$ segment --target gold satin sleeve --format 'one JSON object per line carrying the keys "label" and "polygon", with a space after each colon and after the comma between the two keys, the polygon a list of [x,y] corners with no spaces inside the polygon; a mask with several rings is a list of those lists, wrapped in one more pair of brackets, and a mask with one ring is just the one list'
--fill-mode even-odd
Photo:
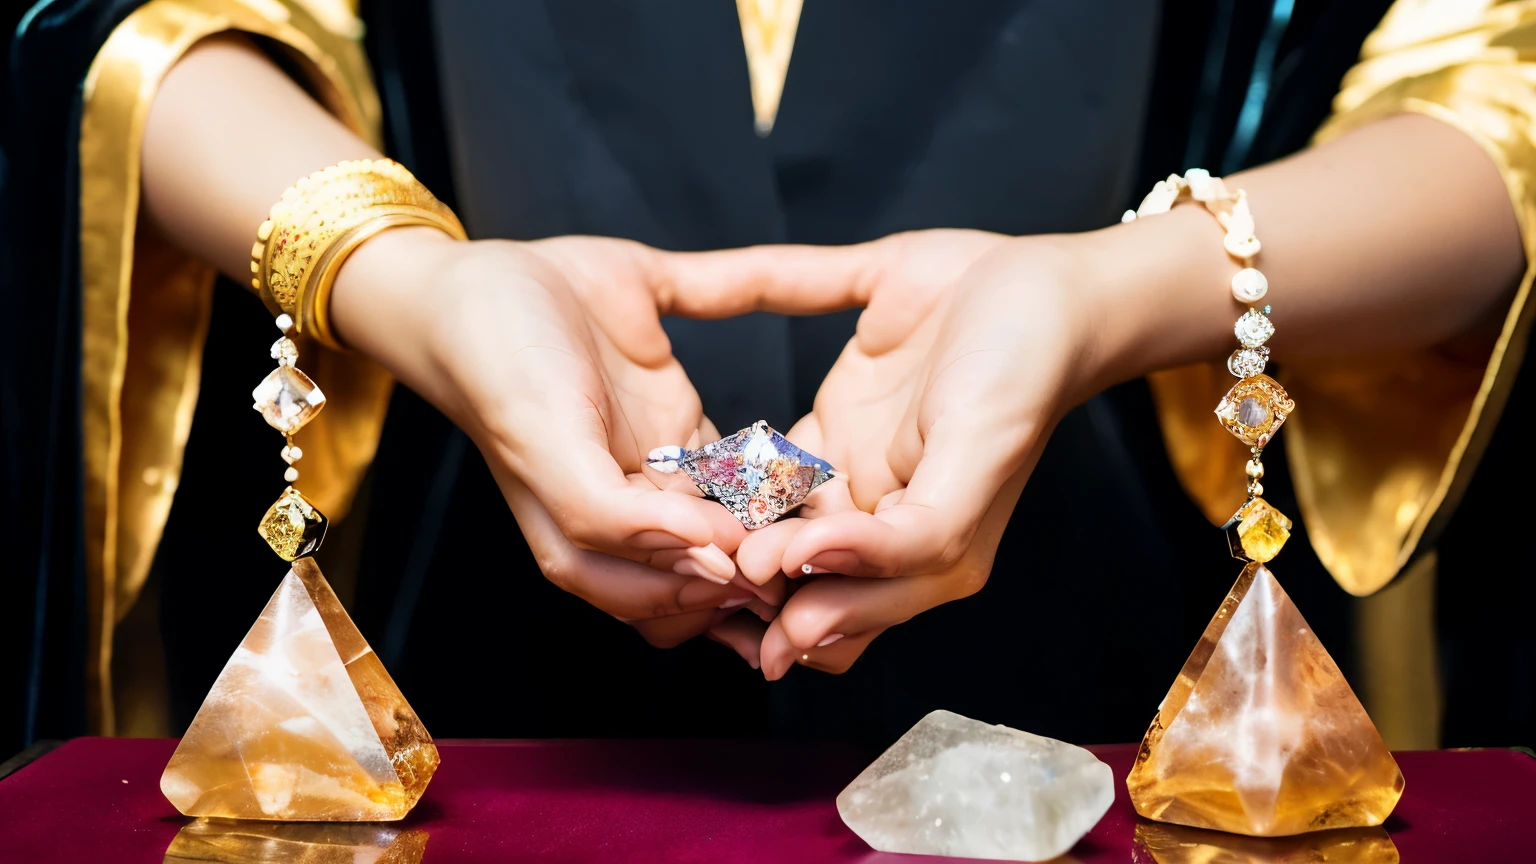
{"label": "gold satin sleeve", "polygon": [[[202,38],[229,30],[261,36],[290,53],[313,93],[346,124],[370,142],[379,141],[380,108],[359,43],[361,27],[347,0],[151,0],[124,20],[109,36],[88,72],[84,87],[79,144],[80,241],[83,321],[82,358],[84,508],[89,616],[87,698],[90,727],[97,734],[113,734],[119,729],[112,684],[114,632],[139,597],[161,536],[178,482],[199,388],[201,353],[208,326],[215,272],[148,230],[139,230],[140,152],[148,113],[160,81],[186,50]],[[333,353],[312,342],[301,347],[330,398],[324,422],[307,427],[298,438],[306,453],[305,492],[333,519],[343,515],[375,450],[392,383],[382,369],[358,356]]]}
{"label": "gold satin sleeve", "polygon": [[[1331,117],[1314,137],[1317,144],[1386,116],[1408,112],[1425,114],[1459,127],[1483,146],[1504,179],[1520,226],[1527,267],[1495,341],[1470,351],[1439,348],[1349,361],[1283,363],[1283,380],[1299,406],[1285,429],[1287,452],[1302,517],[1319,558],[1344,590],[1363,598],[1385,587],[1419,551],[1428,549],[1457,504],[1502,411],[1526,347],[1531,314],[1527,301],[1536,263],[1536,65],[1536,1],[1398,0],[1362,47],[1362,60],[1345,77]],[[1211,365],[1162,372],[1150,378],[1170,455],[1180,479],[1213,523],[1225,522],[1242,498],[1242,485],[1232,480],[1246,452],[1212,421],[1210,410],[1227,384],[1224,372]]]}

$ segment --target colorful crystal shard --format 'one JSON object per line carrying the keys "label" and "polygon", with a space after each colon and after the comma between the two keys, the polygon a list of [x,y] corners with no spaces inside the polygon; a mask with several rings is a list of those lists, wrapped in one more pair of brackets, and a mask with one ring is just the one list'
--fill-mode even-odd
{"label": "colorful crystal shard", "polygon": [[404,817],[419,800],[438,764],[438,753],[427,731],[355,626],[312,559],[297,560],[215,682],[161,777],[161,792],[186,816],[295,821],[392,821]]}
{"label": "colorful crystal shard", "polygon": [[1277,581],[1262,563],[1249,563],[1216,614],[1160,706],[1126,783],[1137,812],[1150,819],[1253,836],[1282,836],[1329,829],[1380,825],[1394,808],[1405,786],[1400,770],[1341,672]]}
{"label": "colorful crystal shard", "polygon": [[837,798],[838,813],[850,828],[875,849],[885,852],[1036,861],[1053,859],[1067,852],[1098,823],[1114,801],[1113,772],[1087,750],[1070,744],[939,710],[928,714],[860,774]]}
{"label": "colorful crystal shard", "polygon": [[273,370],[252,392],[254,407],[273,428],[287,435],[295,433],[318,414],[325,402],[324,394],[307,375],[293,366],[284,364]]}
{"label": "colorful crystal shard", "polygon": [[1246,502],[1224,527],[1233,557],[1246,561],[1269,562],[1279,553],[1290,536],[1291,520],[1261,498],[1255,497]]}
{"label": "colorful crystal shard", "polygon": [[290,485],[268,510],[257,525],[258,533],[283,560],[290,562],[311,555],[321,547],[328,527],[328,519],[305,497]]}
{"label": "colorful crystal shard", "polygon": [[1215,412],[1222,425],[1247,445],[1264,447],[1295,408],[1295,403],[1277,381],[1265,374],[1257,374],[1237,382],[1218,404]]}
{"label": "colorful crystal shard", "polygon": [[427,832],[371,823],[261,822],[214,819],[198,819],[184,826],[173,839],[165,854],[164,864],[328,864],[418,864],[422,860],[428,837]]}
{"label": "colorful crystal shard", "polygon": [[762,420],[752,426],[693,451],[680,448],[659,448],[650,454],[649,465],[667,474],[681,466],[705,496],[724,504],[749,530],[767,525],[801,504],[810,492],[832,477],[832,465],[799,449]]}
{"label": "colorful crystal shard", "polygon": [[1137,822],[1132,864],[1399,864],[1400,856],[1387,831],[1380,827],[1340,829],[1286,837],[1265,838],[1247,837],[1163,823]]}

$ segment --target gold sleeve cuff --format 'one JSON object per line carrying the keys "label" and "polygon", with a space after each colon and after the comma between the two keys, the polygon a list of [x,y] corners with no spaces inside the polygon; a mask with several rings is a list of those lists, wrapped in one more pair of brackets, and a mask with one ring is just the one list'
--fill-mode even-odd
{"label": "gold sleeve cuff", "polygon": [[[1302,517],[1318,556],[1341,586],[1356,596],[1370,595],[1390,582],[1420,550],[1432,543],[1456,506],[1498,420],[1525,351],[1531,316],[1528,299],[1536,256],[1536,61],[1536,3],[1399,0],[1364,45],[1361,62],[1346,76],[1331,117],[1314,138],[1318,144],[1386,116],[1408,112],[1430,115],[1460,128],[1483,146],[1504,179],[1521,231],[1528,266],[1495,340],[1470,352],[1445,347],[1352,360],[1349,364],[1294,362],[1284,366],[1291,392],[1304,407],[1291,419],[1286,446]],[[1237,494],[1216,480],[1230,467],[1225,460],[1201,458],[1201,449],[1217,445],[1215,435],[1206,434],[1210,386],[1199,368],[1162,373],[1151,380],[1172,459],[1184,485],[1214,522],[1226,517]]]}
{"label": "gold sleeve cuff", "polygon": [[[312,93],[345,123],[371,142],[379,140],[379,106],[356,35],[361,29],[344,0],[150,0],[115,28],[96,57],[85,79],[79,143],[84,498],[89,624],[88,713],[93,732],[112,735],[115,725],[110,669],[114,628],[136,600],[155,554],[178,482],[199,386],[202,345],[208,326],[214,271],[138,225],[141,144],[148,113],[161,79],[187,49],[206,36],[237,30],[264,37],[291,55]],[[373,456],[391,385],[383,370],[363,359],[312,347],[305,349],[337,400],[325,423],[302,442],[315,467],[306,472],[307,486],[324,509],[339,516],[346,511],[359,480]]]}

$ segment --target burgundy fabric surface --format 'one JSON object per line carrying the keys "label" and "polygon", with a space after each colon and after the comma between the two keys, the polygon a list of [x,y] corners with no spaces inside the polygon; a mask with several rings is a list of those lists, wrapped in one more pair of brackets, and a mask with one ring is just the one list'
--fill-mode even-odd
{"label": "burgundy fabric surface", "polygon": [[[484,861],[849,862],[907,864],[944,859],[876,854],[840,822],[834,796],[863,766],[858,754],[835,745],[740,741],[580,741],[439,741],[443,764],[420,804],[403,825],[428,831],[424,862],[435,864]],[[0,782],[0,862],[107,862],[159,864],[174,835],[186,822],[159,793],[158,779],[175,741],[85,738],[71,741]],[[1512,750],[1398,753],[1407,790],[1387,826],[1405,864],[1536,861],[1536,759]],[[1117,801],[1103,820],[1070,854],[1077,864],[1130,863],[1136,818],[1122,784],[1136,750],[1134,744],[1089,747],[1115,770]]]}

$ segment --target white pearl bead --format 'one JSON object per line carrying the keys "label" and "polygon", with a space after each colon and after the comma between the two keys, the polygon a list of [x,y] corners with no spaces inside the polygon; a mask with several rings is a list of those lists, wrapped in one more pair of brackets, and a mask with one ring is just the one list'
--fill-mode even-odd
{"label": "white pearl bead", "polygon": [[299,473],[297,469],[290,466],[285,472],[284,477],[285,481],[291,483],[296,481],[299,477]]}
{"label": "white pearl bead", "polygon": [[1247,304],[1251,304],[1264,297],[1267,291],[1267,278],[1259,270],[1252,268],[1243,268],[1232,278],[1231,287],[1234,298],[1240,302]]}
{"label": "white pearl bead", "polygon": [[279,330],[287,333],[294,325],[293,319],[287,314],[283,313],[278,316],[275,323]]}
{"label": "white pearl bead", "polygon": [[288,448],[289,456],[292,460],[296,461],[302,458],[303,453],[300,447],[296,446],[292,446]]}

